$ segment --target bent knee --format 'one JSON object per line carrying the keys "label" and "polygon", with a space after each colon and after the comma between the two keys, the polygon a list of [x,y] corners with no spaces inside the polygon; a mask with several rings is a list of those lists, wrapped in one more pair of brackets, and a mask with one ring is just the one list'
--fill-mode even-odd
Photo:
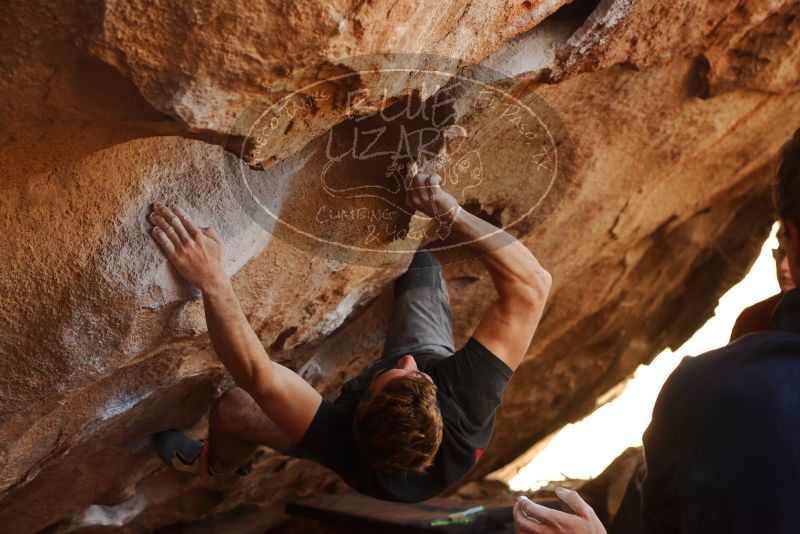
{"label": "bent knee", "polygon": [[217,399],[211,409],[209,416],[209,423],[218,429],[225,431],[229,431],[239,426],[239,422],[248,409],[257,405],[252,398],[246,391],[238,387],[234,387],[226,392]]}

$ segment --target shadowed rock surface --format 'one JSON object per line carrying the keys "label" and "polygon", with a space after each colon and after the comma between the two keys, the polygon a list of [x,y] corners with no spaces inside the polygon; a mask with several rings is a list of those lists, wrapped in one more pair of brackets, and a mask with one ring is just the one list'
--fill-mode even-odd
{"label": "shadowed rock surface", "polygon": [[[202,224],[217,227],[227,244],[227,266],[251,323],[272,356],[298,371],[329,397],[381,351],[394,280],[430,227],[400,210],[386,212],[386,221],[402,231],[376,240],[369,251],[306,242],[284,224],[250,218],[240,199],[242,183],[257,184],[264,211],[336,243],[358,244],[370,226],[346,209],[380,210],[392,198],[337,196],[338,216],[320,220],[321,191],[310,186],[320,175],[343,191],[369,185],[385,164],[376,159],[340,159],[330,167],[330,138],[343,143],[354,124],[381,124],[391,107],[448,97],[447,119],[432,130],[461,132],[449,142],[441,173],[462,179],[460,192],[468,209],[512,228],[555,277],[549,305],[528,355],[507,389],[491,445],[470,478],[479,478],[511,461],[549,433],[594,409],[598,398],[667,346],[677,347],[710,316],[719,296],[747,272],[770,228],[769,181],[779,147],[800,124],[798,1],[687,2],[668,6],[649,1],[460,3],[316,2],[159,3],[75,2],[70,6],[13,0],[0,8],[2,161],[0,319],[0,524],[12,532],[129,530],[260,532],[282,522],[286,498],[347,489],[326,469],[263,450],[248,478],[211,485],[164,470],[148,447],[151,433],[174,425],[204,435],[204,415],[217,393],[232,384],[211,349],[198,296],[178,280],[147,235],[146,211],[154,200],[177,201]],[[515,99],[516,107],[551,116],[551,140],[564,164],[551,184],[530,179],[537,152],[512,108],[470,105],[481,91],[458,86],[459,77],[478,64],[507,77],[486,80],[485,88]],[[467,338],[494,294],[480,263],[444,257],[458,344]],[[245,141],[248,114],[288,95],[309,102],[303,86],[325,84],[328,97],[280,120],[256,144]],[[431,54],[406,57],[407,67],[426,67],[433,75],[364,74],[365,64],[347,58],[387,52]],[[467,190],[459,172],[480,167],[480,186]],[[367,95],[355,117],[346,96],[355,90]],[[412,119],[395,124],[381,143],[392,144]],[[369,56],[379,69],[396,58]]]}

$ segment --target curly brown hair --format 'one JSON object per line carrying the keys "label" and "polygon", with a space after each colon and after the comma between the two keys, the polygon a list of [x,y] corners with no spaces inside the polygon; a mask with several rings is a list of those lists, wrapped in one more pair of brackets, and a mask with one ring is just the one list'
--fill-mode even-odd
{"label": "curly brown hair", "polygon": [[374,395],[367,395],[359,402],[353,424],[355,441],[367,464],[376,471],[393,475],[411,472],[421,473],[432,465],[442,440],[443,423],[436,397],[436,386],[421,374],[410,374],[395,378],[386,383],[383,389]]}
{"label": "curly brown hair", "polygon": [[774,189],[774,202],[777,216],[784,219],[790,219],[800,226],[800,128],[794,132],[793,138],[783,146]]}

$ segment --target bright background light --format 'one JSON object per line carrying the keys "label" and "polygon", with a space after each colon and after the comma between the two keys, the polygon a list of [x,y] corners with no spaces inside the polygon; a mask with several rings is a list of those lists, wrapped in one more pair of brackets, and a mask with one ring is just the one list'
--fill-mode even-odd
{"label": "bright background light", "polygon": [[494,477],[504,481],[515,491],[532,491],[544,486],[549,482],[569,479],[586,479],[596,477],[627,447],[641,445],[641,437],[649,423],[656,398],[663,384],[684,356],[695,356],[727,344],[736,318],[744,308],[777,293],[779,289],[771,249],[777,247],[776,224],[757,260],[746,277],[721,298],[713,316],[683,345],[676,351],[666,350],[659,354],[650,365],[641,365],[617,398],[601,407],[581,421],[568,425],[550,437],[548,443],[525,465],[518,470],[513,465],[498,472]]}

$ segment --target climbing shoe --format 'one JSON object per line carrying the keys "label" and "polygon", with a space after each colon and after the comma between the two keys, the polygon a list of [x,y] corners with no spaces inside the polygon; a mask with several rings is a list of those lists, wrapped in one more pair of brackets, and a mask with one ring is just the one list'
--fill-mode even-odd
{"label": "climbing shoe", "polygon": [[153,435],[154,445],[159,456],[165,464],[177,470],[192,473],[202,473],[201,468],[207,468],[206,442],[200,440],[196,440],[187,436],[178,430],[170,429]]}
{"label": "climbing shoe", "polygon": [[[175,429],[171,429],[155,434],[153,438],[155,448],[159,456],[165,464],[179,471],[197,474],[203,477],[226,477],[213,472],[209,465],[209,449],[207,441],[194,439]],[[247,475],[250,471],[250,465],[236,469],[235,474],[241,476]]]}

